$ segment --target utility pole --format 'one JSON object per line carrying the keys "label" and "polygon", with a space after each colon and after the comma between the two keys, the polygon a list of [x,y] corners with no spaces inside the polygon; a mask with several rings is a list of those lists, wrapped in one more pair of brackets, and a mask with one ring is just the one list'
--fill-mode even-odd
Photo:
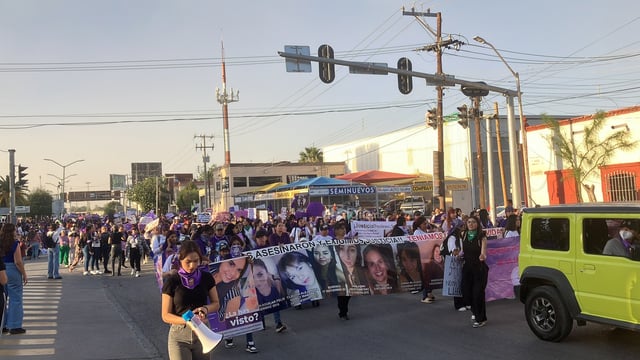
{"label": "utility pole", "polygon": [[17,220],[16,213],[16,200],[15,177],[15,149],[9,149],[9,183],[10,194],[9,223],[16,224]]}
{"label": "utility pole", "polygon": [[[437,125],[437,150],[434,154],[433,161],[433,196],[438,198],[438,207],[446,211],[445,183],[444,164],[443,115],[443,87],[441,83],[436,86],[437,96],[437,105],[436,109]],[[437,25],[435,36],[437,42],[426,46],[418,50],[429,51],[435,51],[437,62],[436,76],[444,76],[442,65],[442,53],[445,48],[458,47],[464,43],[450,38],[442,41],[442,19],[441,12],[433,13],[428,8],[426,12],[416,12],[413,7],[410,11],[404,11],[403,7],[403,15],[409,16],[413,16],[429,30],[428,24],[427,26],[420,17],[435,17]]]}
{"label": "utility pole", "polygon": [[478,179],[480,191],[479,195],[480,197],[479,201],[479,205],[480,209],[485,209],[486,207],[485,185],[484,178],[485,178],[484,169],[481,138],[480,130],[481,132],[480,115],[480,97],[473,97],[473,109],[472,113],[474,118],[475,129],[476,151],[477,155],[476,156],[478,168]]}
{"label": "utility pole", "polygon": [[[227,181],[229,187],[226,192],[228,197],[232,185],[230,153],[229,135],[228,112],[228,103],[239,101],[239,90],[234,95],[233,88],[228,94],[226,86],[226,72],[224,56],[224,47],[222,42],[222,90],[216,88],[216,97],[218,102],[222,105],[223,117],[223,122],[225,158],[226,175]],[[225,201],[223,209],[228,209],[229,205],[229,201]]]}
{"label": "utility pole", "polygon": [[495,193],[494,189],[493,150],[491,128],[491,124],[492,116],[482,116],[483,119],[485,119],[486,129],[486,143],[488,183],[488,203],[490,211],[490,218],[493,224],[496,224],[496,216]]}
{"label": "utility pole", "polygon": [[211,205],[210,182],[209,176],[207,168],[207,162],[209,162],[209,157],[207,154],[207,149],[214,150],[214,144],[207,145],[206,140],[209,139],[213,139],[213,136],[209,135],[195,135],[194,138],[200,138],[201,142],[201,145],[196,145],[196,150],[203,150],[203,157],[202,155],[204,169],[205,187],[205,203],[204,209],[208,209]]}
{"label": "utility pole", "polygon": [[494,101],[494,117],[496,125],[496,137],[497,141],[498,155],[500,174],[501,180],[503,201],[502,205],[506,206],[507,201],[508,197],[507,198],[506,180],[504,168],[504,163],[502,151],[501,138],[501,134],[499,118],[499,110],[498,103]]}

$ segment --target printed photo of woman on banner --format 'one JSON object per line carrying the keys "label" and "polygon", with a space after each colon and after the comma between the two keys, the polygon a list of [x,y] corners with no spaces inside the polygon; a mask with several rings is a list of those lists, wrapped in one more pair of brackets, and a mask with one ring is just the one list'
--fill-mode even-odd
{"label": "printed photo of woman on banner", "polygon": [[312,267],[311,261],[307,255],[300,252],[295,251],[284,254],[277,263],[277,267],[282,283],[287,290],[287,296],[292,306],[298,306],[302,304],[323,298],[321,289]]}
{"label": "printed photo of woman on banner", "polygon": [[406,242],[404,243],[397,244],[397,261],[400,271],[399,275],[400,283],[400,288],[402,291],[416,293],[422,290],[423,286],[423,276],[422,265],[419,246],[414,242]]}
{"label": "printed photo of woman on banner", "polygon": [[255,259],[252,264],[253,277],[255,285],[259,308],[263,315],[286,309],[288,305],[285,292],[280,277],[273,274],[278,274],[277,268],[272,257],[271,258]]}
{"label": "printed photo of woman on banner", "polygon": [[428,290],[442,288],[444,273],[444,258],[440,253],[440,247],[442,240],[437,240],[430,240],[417,242],[420,249],[424,286]]}
{"label": "printed photo of woman on banner", "polygon": [[238,257],[209,265],[210,272],[213,274],[220,303],[219,311],[215,314],[209,314],[211,329],[217,333],[221,333],[226,337],[231,337],[263,329],[263,323],[261,318],[254,280],[248,257]]}
{"label": "printed photo of woman on banner", "polygon": [[393,250],[390,244],[370,244],[365,247],[363,251],[363,257],[367,272],[371,294],[387,294],[394,293],[399,291],[397,272],[394,260]]}
{"label": "printed photo of woman on banner", "polygon": [[319,244],[314,247],[311,253],[312,256],[310,258],[312,262],[314,272],[322,290],[322,292],[325,296],[340,295],[346,295],[346,288],[344,272],[338,266],[338,264],[334,250],[334,246]]}
{"label": "printed photo of woman on banner", "polygon": [[368,295],[370,294],[366,272],[365,268],[364,268],[359,244],[349,244],[345,245],[336,245],[334,248],[337,253],[346,283],[347,296]]}

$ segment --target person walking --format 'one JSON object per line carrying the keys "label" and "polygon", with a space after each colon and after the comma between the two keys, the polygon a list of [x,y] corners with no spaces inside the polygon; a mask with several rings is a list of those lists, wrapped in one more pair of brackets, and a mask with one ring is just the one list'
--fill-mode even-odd
{"label": "person walking", "polygon": [[48,270],[47,275],[48,279],[63,279],[59,274],[60,248],[60,234],[62,230],[61,226],[56,226],[55,223],[50,226],[49,230],[46,235],[48,237],[52,237],[54,246],[48,249]]}
{"label": "person walking", "polygon": [[70,243],[70,239],[67,233],[66,229],[60,232],[59,240],[60,252],[59,261],[59,265],[64,265],[65,267],[69,267],[69,261]]}
{"label": "person walking", "polygon": [[131,235],[128,236],[127,241],[127,247],[129,250],[129,255],[131,270],[131,276],[139,277],[141,270],[141,264],[140,266],[141,257],[144,252],[145,239],[140,234],[138,228],[134,226],[131,230]]}
{"label": "person walking", "polygon": [[5,223],[0,231],[0,246],[3,256],[3,261],[6,267],[7,283],[6,287],[8,298],[8,310],[6,316],[6,327],[2,329],[2,333],[9,333],[13,335],[23,334],[27,331],[23,327],[24,310],[23,301],[23,287],[27,284],[28,280],[20,250],[16,226],[10,223]]}
{"label": "person walking", "polygon": [[203,257],[197,244],[190,240],[185,240],[182,245],[178,254],[180,269],[175,273],[168,276],[163,283],[161,307],[162,320],[171,326],[168,337],[167,345],[170,360],[197,359],[201,360],[212,359],[211,353],[203,354],[203,347],[201,342],[184,320],[181,315],[189,310],[193,311],[203,322],[208,323],[207,314],[218,311],[220,305],[216,288],[216,283],[211,275],[205,268],[201,267]]}
{"label": "person walking", "polygon": [[[120,226],[114,226],[113,231],[110,235],[108,242],[110,246],[110,254],[111,264],[112,276],[116,276],[116,260],[117,262],[117,276],[121,276],[122,256],[122,241],[124,241],[124,228],[121,224]],[[105,265],[105,274],[106,272],[106,263]]]}
{"label": "person walking", "polygon": [[468,299],[471,303],[471,310],[473,314],[473,327],[478,328],[484,326],[487,320],[486,314],[485,291],[487,285],[488,273],[488,268],[485,262],[486,258],[487,238],[482,226],[480,219],[476,215],[468,218],[466,224],[467,230],[462,233],[462,248],[464,263],[462,270],[462,284],[463,298]]}

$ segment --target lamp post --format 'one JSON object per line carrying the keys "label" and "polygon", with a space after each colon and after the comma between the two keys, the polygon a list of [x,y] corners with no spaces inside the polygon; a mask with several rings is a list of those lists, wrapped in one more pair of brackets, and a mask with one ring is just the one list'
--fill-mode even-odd
{"label": "lamp post", "polygon": [[[491,47],[515,78],[516,82],[516,89],[518,100],[522,146],[523,166],[524,173],[523,180],[526,194],[525,199],[525,205],[528,206],[531,198],[531,193],[528,160],[528,153],[527,138],[525,128],[525,121],[523,112],[522,97],[520,85],[520,78],[518,73],[514,71],[498,51],[495,46],[488,42],[480,36],[476,36],[472,39],[480,43]],[[520,204],[515,204],[516,207],[520,207]]]}
{"label": "lamp post", "polygon": [[65,195],[66,170],[66,168],[76,163],[84,161],[84,159],[81,159],[73,161],[65,165],[61,164],[53,159],[46,158],[43,160],[51,162],[61,167],[62,169],[62,173],[61,184],[62,192],[63,210],[61,215],[61,219],[64,213]]}

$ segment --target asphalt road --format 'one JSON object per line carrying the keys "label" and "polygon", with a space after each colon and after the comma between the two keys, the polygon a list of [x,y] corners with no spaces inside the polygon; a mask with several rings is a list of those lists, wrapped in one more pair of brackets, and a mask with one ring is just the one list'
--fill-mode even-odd
{"label": "asphalt road", "polygon": [[[274,332],[273,316],[267,316],[267,328],[255,334],[256,345],[261,352],[255,355],[244,352],[245,340],[243,336],[235,339],[236,349],[226,349],[220,344],[214,351],[214,358],[237,359],[254,356],[264,359],[332,359],[427,359],[432,357],[442,359],[574,359],[637,359],[640,353],[640,333],[594,324],[575,328],[570,336],[561,343],[551,343],[540,340],[531,333],[523,316],[523,305],[514,299],[490,302],[487,309],[488,323],[484,328],[472,329],[469,312],[454,311],[451,299],[437,296],[437,302],[430,304],[419,303],[420,295],[399,294],[387,296],[352,297],[350,308],[350,320],[346,321],[338,319],[336,299],[324,299],[318,308],[305,307],[301,310],[288,309],[281,313],[288,329],[280,335]],[[160,292],[153,277],[148,275],[139,279],[128,277],[105,277],[101,280],[110,297],[131,320],[143,338],[155,348],[153,352],[167,358],[166,341],[169,326],[160,320]],[[144,273],[149,274],[151,267],[147,263]]]}

